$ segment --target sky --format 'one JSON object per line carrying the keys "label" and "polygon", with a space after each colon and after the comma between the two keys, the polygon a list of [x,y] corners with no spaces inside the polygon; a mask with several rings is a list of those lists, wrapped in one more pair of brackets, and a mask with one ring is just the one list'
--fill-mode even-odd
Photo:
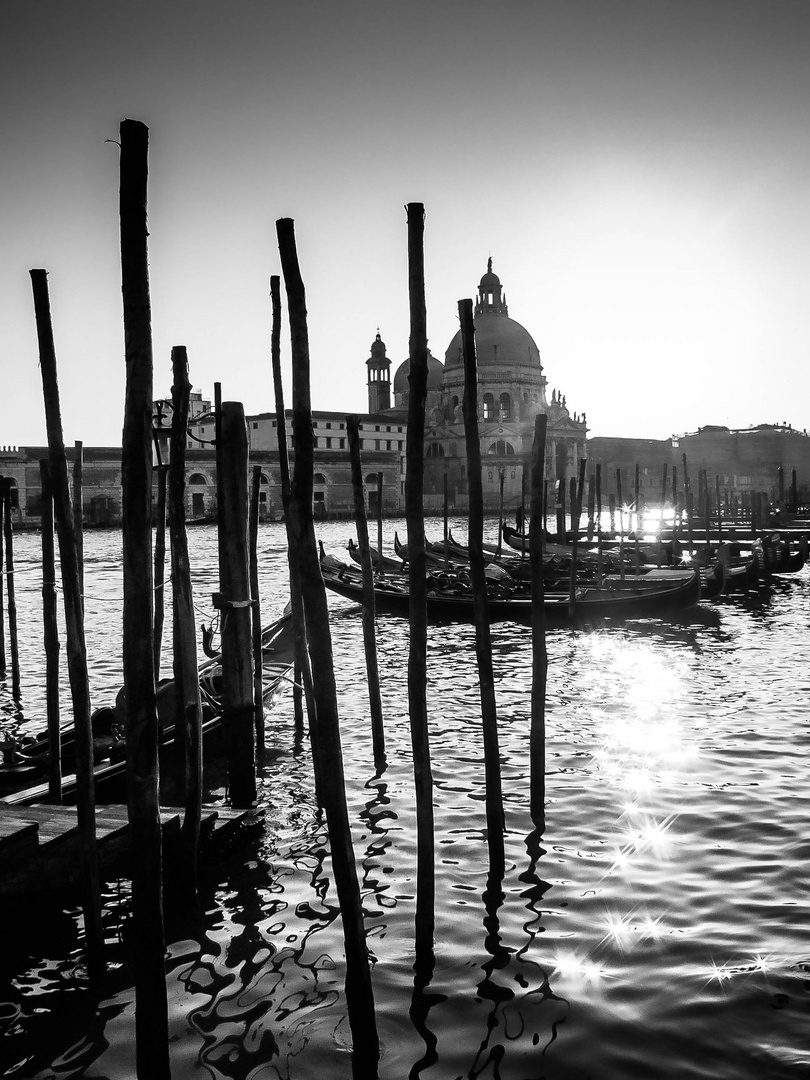
{"label": "sky", "polygon": [[172,345],[188,347],[191,384],[209,398],[220,381],[224,400],[243,401],[247,414],[272,410],[269,277],[280,273],[275,222],[292,217],[307,296],[314,409],[366,411],[366,361],[378,328],[395,368],[409,355],[406,203],[424,203],[428,345],[440,360],[458,327],[458,300],[473,297],[490,256],[514,317],[537,341],[547,380],[588,423],[589,434],[662,439],[709,424],[784,423],[810,429],[810,137],[810,4],[805,0],[232,0],[2,0],[0,25],[0,445],[39,445],[46,437],[29,269],[48,270],[65,441],[120,446],[125,384],[118,207],[120,121],[132,117],[149,126],[149,245],[155,397],[170,394]]}

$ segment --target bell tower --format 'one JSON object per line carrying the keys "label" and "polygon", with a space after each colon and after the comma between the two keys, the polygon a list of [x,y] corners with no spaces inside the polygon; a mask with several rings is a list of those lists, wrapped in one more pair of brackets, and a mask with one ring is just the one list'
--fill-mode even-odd
{"label": "bell tower", "polygon": [[369,413],[377,413],[391,409],[391,382],[390,369],[391,363],[386,354],[386,346],[382,341],[378,330],[375,341],[371,344],[371,354],[366,363],[368,370],[368,405]]}

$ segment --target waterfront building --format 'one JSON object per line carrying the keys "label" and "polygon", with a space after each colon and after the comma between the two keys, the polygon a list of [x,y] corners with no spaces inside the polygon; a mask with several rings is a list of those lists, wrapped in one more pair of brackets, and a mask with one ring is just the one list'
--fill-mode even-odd
{"label": "waterfront building", "polygon": [[794,472],[796,476],[796,496],[800,504],[807,505],[810,500],[810,435],[783,422],[734,429],[717,425],[707,425],[693,432],[676,435],[660,440],[599,437],[588,440],[590,471],[601,465],[603,498],[617,493],[617,471],[622,473],[622,492],[626,502],[632,491],[636,466],[639,466],[639,490],[647,505],[661,503],[664,465],[668,473],[667,502],[672,500],[672,469],[677,470],[677,487],[682,492],[685,471],[689,475],[691,489],[696,491],[699,473],[704,471],[713,498],[718,484],[722,492],[738,497],[760,492],[771,503],[787,502]]}
{"label": "waterfront building", "polygon": [[[490,259],[479,283],[474,312],[483,489],[486,509],[497,510],[502,486],[505,510],[513,514],[525,501],[536,415],[547,415],[546,478],[552,482],[577,476],[580,460],[588,459],[588,476],[601,466],[603,501],[617,493],[617,472],[621,472],[624,499],[631,497],[638,464],[640,491],[647,504],[660,503],[664,465],[667,469],[670,498],[672,471],[677,469],[682,489],[684,454],[694,489],[699,471],[706,471],[712,490],[717,476],[721,489],[735,496],[760,491],[775,504],[785,497],[796,471],[798,502],[810,503],[810,437],[786,423],[737,429],[707,425],[694,432],[659,440],[604,437],[587,439],[586,415],[571,411],[561,390],[550,391],[537,343],[527,329],[510,316],[505,293]],[[403,514],[410,360],[401,361],[392,373],[392,363],[378,327],[367,358],[367,412],[358,415],[368,510],[376,514],[380,489],[384,514]],[[466,510],[466,451],[462,410],[464,378],[460,329],[445,348],[443,362],[429,351],[425,431],[425,511],[441,513],[446,485],[450,504],[456,513]],[[352,517],[353,503],[345,412],[313,409],[315,511],[319,517]],[[216,513],[216,477],[213,416],[210,402],[198,391],[192,393],[187,451],[187,519],[212,520]],[[121,452],[119,447],[83,447],[83,518],[87,525],[118,524],[121,516]],[[37,527],[41,517],[40,459],[47,457],[47,447],[0,447],[0,475],[10,479],[14,525]],[[261,467],[260,514],[265,521],[282,517],[276,415],[271,411],[246,415],[251,464]],[[155,402],[155,415],[170,423],[170,407],[165,399]],[[287,443],[291,451],[291,412],[286,413]],[[80,449],[67,449],[69,463]]]}

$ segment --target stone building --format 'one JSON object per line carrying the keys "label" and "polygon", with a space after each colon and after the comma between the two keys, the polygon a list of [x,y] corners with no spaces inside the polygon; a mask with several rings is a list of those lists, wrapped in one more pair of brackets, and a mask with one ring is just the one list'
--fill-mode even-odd
{"label": "stone building", "polygon": [[718,485],[723,494],[740,497],[757,491],[773,504],[785,501],[795,473],[798,501],[805,506],[810,500],[810,438],[806,430],[798,430],[789,425],[762,424],[742,429],[731,429],[725,426],[707,425],[696,431],[661,440],[598,437],[589,441],[589,471],[593,472],[598,463],[601,467],[603,496],[617,493],[617,471],[622,473],[622,492],[626,502],[634,486],[635,468],[639,467],[639,489],[647,504],[659,504],[662,496],[664,466],[667,470],[667,502],[672,500],[672,476],[675,469],[676,489],[682,493],[684,473],[688,473],[691,490],[696,488],[699,472],[706,471],[708,487],[714,493]]}

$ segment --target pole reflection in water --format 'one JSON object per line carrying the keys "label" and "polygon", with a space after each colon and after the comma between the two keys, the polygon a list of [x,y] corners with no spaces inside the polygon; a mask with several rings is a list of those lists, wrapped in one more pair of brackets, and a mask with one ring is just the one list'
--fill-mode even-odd
{"label": "pole reflection in water", "polygon": [[[549,632],[545,829],[534,829],[527,803],[531,642],[525,628],[501,623],[492,636],[506,825],[502,871],[487,844],[478,698],[471,627],[430,628],[428,664],[436,830],[435,938],[430,949],[417,952],[414,941],[416,833],[405,677],[406,623],[378,615],[378,645],[386,715],[387,766],[375,772],[367,712],[361,626],[353,605],[337,599],[332,606],[350,817],[359,874],[382,1048],[380,1080],[496,1079],[654,1076],[659,1080],[796,1080],[805,1070],[810,932],[801,916],[810,878],[805,825],[810,809],[804,778],[810,738],[802,696],[810,663],[810,570],[790,582],[776,582],[755,596],[725,599],[666,622],[651,620],[606,626],[597,633],[562,628]],[[315,805],[308,741],[296,745],[289,691],[267,715],[267,751],[257,781],[266,824],[260,844],[230,852],[205,885],[198,926],[168,921],[171,1060],[173,1080],[349,1080],[353,1072],[343,984],[343,947],[323,823]],[[132,1076],[133,997],[125,963],[131,940],[114,944],[125,912],[109,904],[105,932],[116,980],[100,1005],[84,999],[78,916],[39,925],[36,936],[8,935],[0,990],[1,1062],[6,1073],[45,1080]],[[86,537],[86,609],[95,705],[112,698],[121,680],[109,620],[120,618],[114,533]],[[41,653],[39,537],[20,536],[15,563],[25,715],[45,716]],[[261,527],[263,610],[277,613],[285,602],[286,555],[280,526]],[[327,551],[346,545],[346,524],[326,524],[321,531]],[[192,534],[194,565],[216,555],[204,531]],[[196,594],[204,598],[215,577],[203,573]]]}

